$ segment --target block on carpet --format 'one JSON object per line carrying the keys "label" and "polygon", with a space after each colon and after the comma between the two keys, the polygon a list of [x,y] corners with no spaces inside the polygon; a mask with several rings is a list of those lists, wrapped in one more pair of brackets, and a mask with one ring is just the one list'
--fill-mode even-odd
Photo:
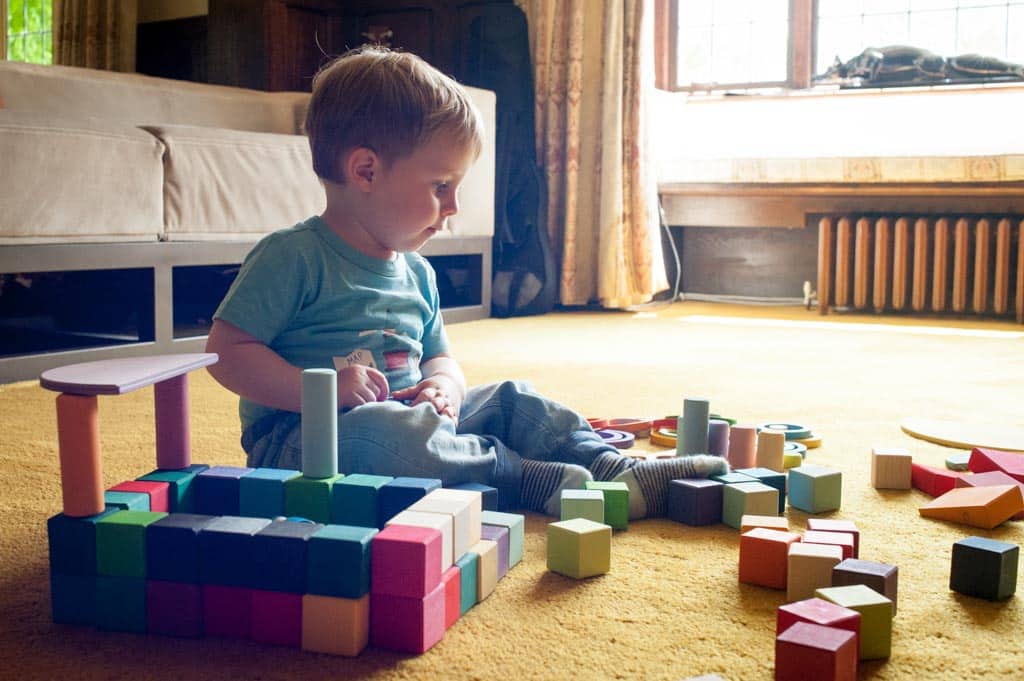
{"label": "block on carpet", "polygon": [[141,492],[130,492],[114,490],[106,490],[104,493],[104,501],[105,507],[114,508],[121,510],[146,511],[150,511],[150,496]]}
{"label": "block on carpet", "polygon": [[604,497],[601,491],[595,490],[563,489],[561,495],[561,507],[560,520],[568,520],[574,518],[585,518],[597,523],[604,523]]}
{"label": "block on carpet", "polygon": [[758,527],[786,532],[789,531],[789,520],[783,516],[746,514],[741,517],[740,528],[741,534]]}
{"label": "block on carpet", "polygon": [[460,569],[457,565],[453,565],[444,572],[442,576],[442,582],[444,590],[445,612],[444,621],[445,629],[448,629],[457,622],[461,615],[461,578]]}
{"label": "block on carpet", "polygon": [[308,540],[325,526],[318,523],[283,520],[272,522],[255,534],[249,544],[248,563],[246,586],[256,589],[284,592],[299,593],[306,593]]}
{"label": "block on carpet", "polygon": [[972,472],[979,473],[994,471],[1002,471],[1019,482],[1024,482],[1024,454],[989,448],[976,447],[972,450],[968,463],[968,467]]}
{"label": "block on carpet", "polygon": [[818,588],[832,586],[832,569],[842,561],[842,550],[839,546],[798,542],[793,542],[789,547],[787,570],[787,601],[797,601],[812,598]]}
{"label": "block on carpet", "polygon": [[372,592],[370,598],[370,640],[373,646],[421,655],[442,639],[445,632],[445,585],[439,581],[435,588],[422,597],[414,598]]}
{"label": "block on carpet", "polygon": [[111,487],[109,491],[114,491],[146,494],[149,498],[149,506],[147,510],[159,512],[170,512],[169,503],[169,482],[130,480]]}
{"label": "block on carpet", "polygon": [[145,633],[147,626],[146,597],[146,582],[145,578],[98,575],[95,582],[96,587],[94,617],[97,628],[106,630]]}
{"label": "block on carpet", "polygon": [[604,500],[604,522],[609,525],[615,530],[623,530],[628,529],[628,517],[629,495],[628,487],[624,482],[600,481],[586,481],[585,490],[598,490],[602,492]]}
{"label": "block on carpet", "polygon": [[303,650],[353,657],[358,655],[367,647],[369,636],[370,598],[368,593],[356,599],[342,598],[312,594],[305,594],[302,598],[302,619],[301,646]]}
{"label": "block on carpet", "polygon": [[751,477],[757,481],[774,488],[778,491],[778,514],[782,514],[785,510],[786,499],[787,495],[787,475],[779,470],[759,466],[751,468],[737,469],[737,473]]}
{"label": "block on carpet", "polygon": [[961,487],[952,489],[918,509],[921,516],[949,521],[986,529],[991,529],[1024,511],[1024,497],[1019,487],[1015,485],[998,485],[981,487]]}
{"label": "block on carpet", "polygon": [[846,558],[833,570],[831,586],[844,586],[856,584],[862,584],[885,596],[891,600],[893,605],[893,616],[897,614],[898,598],[898,567],[883,563],[850,558]]}
{"label": "block on carpet", "polygon": [[509,535],[508,528],[499,526],[488,525],[482,527],[481,538],[495,542],[497,546],[497,580],[501,580],[507,573],[509,569]]}
{"label": "block on carpet", "polygon": [[769,429],[762,429],[757,432],[756,453],[755,460],[758,468],[766,468],[780,473],[784,472],[784,452],[786,437],[785,432]]}
{"label": "block on carpet", "polygon": [[239,515],[249,517],[273,518],[286,515],[284,483],[301,475],[299,471],[294,470],[270,468],[255,468],[251,473],[241,478],[239,485]]}
{"label": "block on carpet", "polygon": [[[973,475],[964,475],[956,480],[956,487],[976,487],[1000,485],[1018,485],[1024,494],[1024,483],[1020,482],[1003,472],[998,470],[971,474]],[[1024,519],[1024,511],[1013,516],[1010,520],[1020,520]]]}
{"label": "block on carpet", "polygon": [[196,506],[196,490],[195,477],[210,467],[204,464],[193,464],[186,468],[179,470],[155,470],[137,479],[147,481],[167,482],[169,486],[169,512],[194,513]]}
{"label": "block on carpet", "polygon": [[443,537],[440,529],[394,524],[385,527],[371,540],[371,592],[415,599],[421,599],[433,590],[440,583],[442,572]]}
{"label": "block on carpet", "polygon": [[819,518],[809,517],[807,521],[807,530],[818,531],[841,532],[852,534],[854,540],[853,553],[854,558],[859,557],[859,531],[856,525],[853,521],[842,519]]}
{"label": "block on carpet", "polygon": [[725,524],[738,530],[741,526],[742,516],[747,515],[778,515],[779,494],[777,489],[760,482],[755,481],[746,483],[726,484],[723,490],[723,506],[722,519]]}
{"label": "block on carpet", "polygon": [[372,538],[378,534],[377,528],[339,525],[326,525],[319,528],[307,541],[306,580],[307,591],[312,594],[349,599],[358,599],[369,592],[371,572],[370,563]]}
{"label": "block on carpet", "polygon": [[391,518],[407,508],[431,491],[440,488],[442,484],[440,479],[406,477],[396,477],[378,489],[379,514],[378,521],[378,527],[383,528]]}
{"label": "block on carpet", "polygon": [[757,481],[756,479],[748,475],[743,474],[736,471],[731,471],[731,472],[724,474],[712,476],[708,479],[722,483],[724,485],[753,482]]}
{"label": "block on carpet", "polygon": [[576,579],[580,579],[606,573],[610,570],[611,560],[611,527],[607,525],[582,518],[576,518],[552,523],[547,526],[547,569]]}
{"label": "block on carpet", "polygon": [[120,511],[100,518],[96,523],[96,541],[97,573],[108,576],[146,578],[146,527],[168,515],[164,513],[141,511]]}
{"label": "block on carpet", "polygon": [[252,590],[247,588],[209,584],[202,584],[203,612],[203,625],[206,636],[237,639],[248,639],[251,635],[251,620]]}
{"label": "block on carpet", "polygon": [[60,513],[47,520],[47,531],[49,551],[49,562],[51,574],[88,576],[96,574],[96,523],[101,519],[119,511],[119,509],[107,507],[101,514],[82,517],[71,517]]}
{"label": "block on carpet", "polygon": [[893,489],[902,490],[911,488],[912,470],[912,457],[908,449],[900,447],[873,447],[871,454],[871,484],[876,489]]}
{"label": "block on carpet", "polygon": [[877,659],[886,658],[891,655],[893,609],[891,600],[863,584],[823,588],[816,591],[816,597],[859,612],[861,616],[861,627],[859,641],[859,659]]}
{"label": "block on carpet", "polygon": [[50,576],[51,598],[51,615],[53,622],[63,624],[84,625],[95,626],[96,582],[98,577],[94,574],[85,575],[79,574],[64,574],[56,573],[51,570]]}
{"label": "block on carpet", "polygon": [[914,462],[912,466],[912,487],[921,491],[933,497],[937,497],[954,488],[957,478],[961,477],[960,473],[947,470]]}
{"label": "block on carpet", "polygon": [[1020,548],[1014,544],[980,537],[971,536],[953,544],[950,575],[950,589],[965,595],[992,600],[1000,600],[1008,598],[1015,594]]}
{"label": "block on carpet", "polygon": [[172,513],[148,526],[145,533],[146,545],[147,578],[170,582],[195,583],[200,582],[199,555],[199,535],[202,529],[214,521],[216,516],[181,513]]}
{"label": "block on carpet", "polygon": [[340,474],[324,478],[313,478],[300,475],[284,482],[285,500],[285,515],[307,519],[323,524],[329,523],[331,516],[331,502],[333,485],[344,477]]}
{"label": "block on carpet", "polygon": [[668,489],[668,517],[674,521],[694,526],[715,524],[722,521],[723,497],[724,483],[715,480],[695,478],[670,481]]}
{"label": "block on carpet", "polygon": [[351,526],[357,526],[377,528],[379,516],[379,492],[382,487],[391,481],[393,477],[363,474],[351,474],[335,482],[332,490],[330,519],[332,524]]}
{"label": "block on carpet", "polygon": [[780,634],[797,622],[802,621],[852,631],[858,638],[858,647],[861,621],[861,616],[858,612],[823,599],[813,597],[808,599],[785,604],[778,608],[776,620],[776,635]]}
{"label": "block on carpet", "polygon": [[251,593],[251,630],[250,635],[253,641],[265,644],[286,646],[297,648],[301,646],[302,638],[302,594],[253,589]]}
{"label": "block on carpet", "polygon": [[482,514],[481,519],[483,524],[504,527],[509,529],[509,565],[510,569],[519,563],[523,557],[525,533],[525,519],[524,515],[485,510]]}
{"label": "block on carpet", "polygon": [[437,513],[450,516],[452,529],[452,563],[481,539],[482,495],[478,492],[440,488],[432,491],[409,507],[408,511],[416,512]]}
{"label": "block on carpet", "polygon": [[806,464],[798,468],[791,470],[789,474],[789,487],[788,496],[790,505],[808,513],[821,513],[836,510],[841,507],[842,491],[842,472],[828,467]]}
{"label": "block on carpet", "polygon": [[777,637],[776,644],[775,681],[804,681],[811,678],[817,681],[857,681],[858,654],[856,636],[850,631],[799,621]]}
{"label": "block on carpet", "polygon": [[842,559],[853,558],[854,542],[853,535],[843,532],[822,532],[814,530],[807,530],[801,539],[804,543],[836,546],[841,549]]}
{"label": "block on carpet", "polygon": [[202,587],[198,584],[148,579],[146,583],[147,632],[162,635],[182,637],[200,637],[204,635]]}
{"label": "block on carpet", "polygon": [[498,489],[484,484],[472,482],[467,482],[450,486],[450,489],[468,491],[479,492],[482,497],[482,510],[487,511],[497,511],[499,507]]}
{"label": "block on carpet", "polygon": [[239,516],[240,479],[255,470],[249,467],[215,466],[201,471],[195,478],[196,493],[195,502],[195,512],[200,514],[222,516]]}
{"label": "block on carpet", "polygon": [[494,541],[482,539],[468,551],[477,556],[477,603],[482,602],[495,590],[498,579],[498,547]]}
{"label": "block on carpet", "polygon": [[466,553],[455,562],[460,571],[460,616],[469,611],[477,603],[478,579],[478,555],[472,551]]}
{"label": "block on carpet", "polygon": [[440,573],[449,568],[454,562],[453,521],[451,515],[406,510],[395,515],[386,523],[386,527],[392,525],[401,525],[434,529],[441,533],[442,539],[442,552],[440,558]]}
{"label": "block on carpet", "polygon": [[204,584],[217,584],[227,586],[246,586],[246,576],[249,566],[248,554],[252,536],[270,524],[271,520],[262,518],[246,518],[235,516],[219,516],[201,528],[199,534],[199,561],[200,581]]}
{"label": "block on carpet", "polygon": [[783,590],[787,589],[789,546],[800,541],[800,534],[762,528],[756,528],[740,535],[739,560],[739,582]]}

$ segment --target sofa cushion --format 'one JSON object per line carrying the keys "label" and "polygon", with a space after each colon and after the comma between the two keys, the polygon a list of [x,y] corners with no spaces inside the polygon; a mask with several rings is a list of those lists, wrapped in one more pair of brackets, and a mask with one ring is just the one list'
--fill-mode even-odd
{"label": "sofa cushion", "polygon": [[0,109],[0,216],[0,243],[7,244],[62,242],[156,241],[163,230],[162,207],[162,143],[131,125],[89,118],[67,118],[44,113]]}
{"label": "sofa cushion", "polygon": [[164,237],[168,240],[251,240],[277,229],[288,227],[324,210],[325,204],[324,190],[313,170],[308,141],[303,136],[172,125],[142,126],[165,145],[164,220]]}

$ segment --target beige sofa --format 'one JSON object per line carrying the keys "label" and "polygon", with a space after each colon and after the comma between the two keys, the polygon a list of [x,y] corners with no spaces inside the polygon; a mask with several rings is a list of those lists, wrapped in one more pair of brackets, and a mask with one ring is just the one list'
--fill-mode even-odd
{"label": "beige sofa", "polygon": [[[323,210],[324,191],[312,171],[308,144],[300,130],[309,94],[266,92],[67,67],[34,65],[0,61],[0,256],[0,274],[143,268],[153,271],[152,337],[137,343],[0,357],[0,382],[31,378],[49,366],[110,356],[188,351],[201,347],[204,339],[175,333],[173,282],[180,267],[238,264],[259,237]],[[489,91],[470,88],[470,94],[485,116],[488,132],[483,155],[463,184],[461,213],[451,220],[451,232],[436,236],[422,250],[426,256],[460,256],[472,264],[466,271],[479,278],[479,303],[444,310],[447,320],[456,321],[489,315],[491,239],[493,233],[495,96]],[[16,325],[1,332],[18,333]]]}

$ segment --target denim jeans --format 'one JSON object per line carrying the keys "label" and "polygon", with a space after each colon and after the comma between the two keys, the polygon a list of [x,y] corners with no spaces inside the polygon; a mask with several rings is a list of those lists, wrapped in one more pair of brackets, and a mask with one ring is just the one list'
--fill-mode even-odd
{"label": "denim jeans", "polygon": [[[527,382],[507,381],[470,388],[463,404],[457,429],[450,418],[441,416],[428,404],[411,407],[392,401],[366,404],[338,414],[338,447],[339,471],[345,474],[356,473],[395,476],[438,478],[447,486],[470,481],[497,487],[501,508],[518,508],[522,475],[522,458],[570,463],[588,466],[602,451],[616,451],[599,437],[578,413],[539,394]],[[301,470],[301,417],[297,413],[281,412],[263,418],[242,432],[242,444],[249,466]]]}

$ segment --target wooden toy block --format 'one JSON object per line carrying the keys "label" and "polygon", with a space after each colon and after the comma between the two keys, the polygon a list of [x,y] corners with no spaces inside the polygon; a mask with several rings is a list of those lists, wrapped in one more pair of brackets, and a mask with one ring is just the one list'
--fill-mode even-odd
{"label": "wooden toy block", "polygon": [[453,542],[453,523],[450,515],[406,510],[396,515],[385,525],[401,525],[421,527],[435,529],[442,534],[442,552],[440,558],[440,572],[444,571],[454,563]]}
{"label": "wooden toy block", "polygon": [[788,601],[797,601],[812,598],[818,588],[832,586],[832,569],[842,561],[842,549],[837,546],[796,542],[789,545],[786,588]]}
{"label": "wooden toy block", "polygon": [[196,491],[196,505],[195,512],[206,515],[239,516],[240,479],[255,470],[247,467],[221,466],[214,466],[200,472],[195,479]]}
{"label": "wooden toy block", "polygon": [[146,578],[146,527],[167,515],[163,513],[140,511],[120,511],[103,517],[96,522],[96,542],[97,574],[118,577]]}
{"label": "wooden toy block", "polygon": [[776,638],[775,681],[803,681],[807,679],[818,681],[857,681],[858,654],[856,636],[849,631],[805,622],[798,622]]}
{"label": "wooden toy block", "polygon": [[677,456],[683,456],[691,454],[708,454],[708,446],[710,407],[709,401],[702,399],[684,399],[683,415],[677,421],[677,431],[681,434],[677,439]]}
{"label": "wooden toy block", "polygon": [[246,586],[245,576],[249,566],[248,553],[252,536],[271,523],[270,519],[259,518],[245,518],[233,516],[219,516],[201,528],[199,534],[199,566],[200,582],[204,584],[217,584],[227,586]]}
{"label": "wooden toy block", "polygon": [[452,524],[452,562],[464,553],[481,538],[482,495],[478,492],[454,490],[441,488],[432,491],[409,507],[408,511],[434,513],[438,513],[450,516]]}
{"label": "wooden toy block", "polygon": [[862,584],[885,596],[891,600],[893,605],[893,616],[897,614],[898,604],[898,567],[893,565],[850,558],[846,558],[833,569],[832,574],[831,586],[844,586],[856,584]]}
{"label": "wooden toy block", "polygon": [[784,450],[783,459],[783,466],[786,471],[801,466],[804,460],[804,456],[798,451],[793,451],[786,449],[788,450]]}
{"label": "wooden toy block", "polygon": [[735,472],[749,476],[762,483],[778,490],[778,514],[782,514],[785,510],[786,497],[787,491],[787,476],[783,473],[778,472],[772,469],[761,467],[753,467],[755,468],[741,469]]}
{"label": "wooden toy block", "polygon": [[105,630],[145,633],[147,625],[146,598],[146,582],[145,578],[98,575],[96,579],[95,606],[94,614],[96,627]]}
{"label": "wooden toy block", "polygon": [[967,467],[974,473],[981,473],[999,470],[1005,473],[1019,482],[1024,483],[1024,454],[1017,452],[1012,452],[989,448],[976,447],[971,452]]}
{"label": "wooden toy block", "polygon": [[604,523],[604,497],[602,492],[598,490],[587,490],[563,489],[561,495],[561,520],[568,520],[574,518],[586,518],[597,523]]}
{"label": "wooden toy block", "polygon": [[49,518],[47,522],[47,530],[49,550],[50,575],[84,576],[96,574],[96,523],[101,519],[117,512],[119,509],[106,509],[102,514],[78,518],[67,516],[62,513]]}
{"label": "wooden toy block", "polygon": [[150,511],[150,498],[147,494],[138,492],[109,491],[109,490],[104,492],[104,502],[106,508],[113,508],[121,510],[144,511]]}
{"label": "wooden toy block", "polygon": [[861,624],[861,616],[859,612],[838,605],[826,600],[818,598],[809,598],[780,606],[777,611],[776,626],[776,635],[780,634],[797,622],[807,622],[830,627],[848,630],[857,636],[859,650],[859,636]]}
{"label": "wooden toy block", "polygon": [[756,467],[769,469],[780,473],[784,472],[784,450],[786,438],[785,432],[768,429],[762,429],[757,434],[756,457]]}
{"label": "wooden toy block", "polygon": [[961,474],[940,468],[916,463],[912,463],[911,481],[912,487],[921,491],[933,497],[937,497],[954,488],[957,479]]}
{"label": "wooden toy block", "polygon": [[70,517],[84,517],[99,514],[104,510],[102,479],[102,466],[98,419],[98,398],[94,395],[62,394],[56,398],[56,410],[58,430],[58,441],[64,514]]}
{"label": "wooden toy block", "polygon": [[301,472],[293,470],[268,468],[255,468],[251,473],[241,478],[239,488],[239,516],[251,517],[272,518],[286,515],[285,502],[285,483],[300,476]]}
{"label": "wooden toy block", "polygon": [[873,447],[871,455],[871,484],[876,489],[911,489],[912,457],[908,449],[899,447]]}
{"label": "wooden toy block", "polygon": [[772,487],[756,481],[747,483],[727,484],[723,489],[723,508],[722,515],[723,523],[736,529],[740,529],[742,517],[746,515],[768,515],[777,514],[778,508],[778,490]]}
{"label": "wooden toy block", "polygon": [[[982,472],[971,475],[964,475],[956,480],[956,487],[976,487],[1000,485],[1015,485],[1021,488],[1023,494],[1024,492],[1024,483],[1019,482],[1005,473],[997,470],[997,471]],[[1020,520],[1024,519],[1024,512],[1012,516],[1011,520]]]}
{"label": "wooden toy block", "polygon": [[945,459],[944,463],[947,469],[958,472],[965,472],[969,471],[969,461],[971,454],[970,452],[960,452],[950,455]]}
{"label": "wooden toy block", "polygon": [[731,472],[724,474],[712,476],[709,479],[713,481],[719,482],[725,485],[752,482],[756,482],[757,480],[750,476],[739,473],[736,471],[731,471]]}
{"label": "wooden toy block", "polygon": [[509,565],[510,569],[519,563],[522,559],[525,534],[525,519],[523,515],[490,511],[484,511],[481,516],[483,525],[492,525],[509,528]]}
{"label": "wooden toy block", "polygon": [[341,598],[306,593],[302,598],[302,619],[301,646],[303,650],[353,657],[359,655],[367,646],[369,638],[370,598],[368,593],[357,599]]}
{"label": "wooden toy block", "polygon": [[861,627],[859,641],[859,659],[884,659],[891,655],[893,609],[891,600],[863,584],[818,589],[814,596],[861,613]]}
{"label": "wooden toy block", "polygon": [[587,481],[584,486],[588,490],[598,490],[603,493],[604,501],[604,522],[614,529],[623,530],[628,528],[628,504],[629,493],[627,485],[622,482],[600,481]]}
{"label": "wooden toy block", "polygon": [[710,419],[708,426],[708,454],[719,456],[724,458],[728,457],[730,431],[730,426],[729,422],[718,419]]}
{"label": "wooden toy block", "polygon": [[468,552],[455,562],[460,571],[460,615],[464,615],[477,603],[478,579],[478,557],[476,553]]}
{"label": "wooden toy block", "polygon": [[251,625],[250,638],[259,643],[299,648],[302,640],[302,594],[253,589],[251,593]]}
{"label": "wooden toy block", "polygon": [[757,430],[756,426],[750,425],[733,425],[730,430],[730,435],[728,461],[733,468],[748,468],[756,466],[756,452]]}
{"label": "wooden toy block", "polygon": [[839,509],[841,505],[842,491],[842,475],[840,471],[825,467],[810,464],[806,464],[798,468],[791,470],[789,476],[789,504],[797,509],[810,513],[820,513]]}
{"label": "wooden toy block", "polygon": [[759,528],[755,528],[741,535],[739,555],[739,582],[783,590],[787,589],[789,545],[800,541],[800,536],[795,533]]}
{"label": "wooden toy block", "polygon": [[920,516],[950,521],[986,529],[991,529],[1014,516],[1024,511],[1024,497],[1019,487],[1015,485],[998,485],[994,486],[954,488],[919,508]]}
{"label": "wooden toy block", "polygon": [[90,626],[95,625],[96,585],[97,575],[63,574],[51,572],[50,576],[51,596],[51,616],[53,622],[63,624],[86,625]]}
{"label": "wooden toy block", "polygon": [[392,517],[410,506],[431,491],[441,487],[441,480],[437,479],[406,477],[396,477],[378,489],[378,527],[383,528]]}
{"label": "wooden toy block", "polygon": [[165,482],[149,481],[125,481],[111,488],[107,491],[142,493],[147,495],[149,499],[148,510],[158,512],[170,512],[169,505],[169,484]]}
{"label": "wooden toy block", "polygon": [[252,590],[247,588],[207,584],[202,584],[203,610],[203,625],[206,636],[237,639],[248,639],[251,634],[251,618]]}
{"label": "wooden toy block", "polygon": [[421,655],[442,639],[445,631],[445,588],[440,579],[435,587],[424,596],[416,598],[371,592],[370,619],[370,640],[373,646]]}
{"label": "wooden toy block", "polygon": [[714,480],[695,478],[670,481],[668,489],[668,517],[674,521],[694,526],[716,524],[722,521],[723,497],[724,484]]}
{"label": "wooden toy block", "polygon": [[573,578],[580,579],[607,573],[610,569],[611,547],[611,530],[609,526],[582,518],[576,518],[569,520],[551,523],[547,527],[547,569]]}
{"label": "wooden toy block", "polygon": [[200,579],[199,556],[199,535],[202,529],[214,521],[216,517],[210,516],[180,513],[173,513],[156,521],[147,527],[145,535],[146,547],[146,574],[149,579],[183,583],[198,583]]}
{"label": "wooden toy block", "polygon": [[801,539],[805,543],[839,547],[841,551],[841,559],[853,558],[854,546],[854,539],[852,534],[841,532],[822,532],[814,530],[807,530]]}
{"label": "wooden toy block", "polygon": [[272,522],[254,535],[249,543],[249,556],[246,585],[256,589],[305,594],[306,588],[308,540],[325,526],[318,523],[283,520]]}
{"label": "wooden toy block", "polygon": [[193,464],[184,469],[170,471],[156,470],[137,478],[142,481],[150,481],[167,482],[169,486],[169,504],[170,512],[194,513],[196,506],[196,490],[195,477],[210,467],[203,464]]}
{"label": "wooden toy block", "polygon": [[771,529],[785,532],[789,532],[789,523],[788,519],[782,516],[767,515],[754,515],[749,514],[741,516],[740,529],[741,535],[752,529],[759,528]]}
{"label": "wooden toy block", "polygon": [[482,510],[487,511],[497,511],[499,508],[499,500],[497,488],[479,483],[469,482],[451,485],[450,489],[478,492],[482,495]]}
{"label": "wooden toy block", "polygon": [[509,568],[509,533],[508,528],[497,526],[489,525],[482,527],[481,538],[495,542],[497,546],[497,580],[501,580],[507,573]]}
{"label": "wooden toy block", "polygon": [[854,538],[853,557],[856,558],[859,556],[859,531],[856,525],[853,521],[841,519],[819,518],[809,517],[807,520],[807,529],[814,531],[822,531],[843,532],[851,534]]}
{"label": "wooden toy block", "polygon": [[372,540],[379,532],[373,527],[361,527],[337,525],[325,525],[310,536],[307,542],[306,579],[307,591],[312,594],[349,599],[358,599],[369,592],[371,572],[370,565]]}
{"label": "wooden toy block", "polygon": [[330,517],[332,524],[377,528],[379,515],[379,492],[382,487],[391,481],[393,477],[362,474],[351,474],[335,482],[332,488]]}
{"label": "wooden toy block", "polygon": [[973,536],[953,543],[950,576],[950,589],[964,595],[991,600],[1002,600],[1014,595],[1016,587],[1020,548],[1015,544]]}
{"label": "wooden toy block", "polygon": [[197,584],[189,584],[148,579],[146,583],[146,599],[147,629],[149,633],[182,637],[201,637],[203,633],[203,607],[201,586]]}
{"label": "wooden toy block", "polygon": [[446,630],[456,623],[461,615],[461,579],[460,568],[456,565],[452,565],[442,576],[442,582],[444,590],[445,611],[444,624]]}
{"label": "wooden toy block", "polygon": [[477,556],[477,603],[482,602],[495,590],[498,578],[498,553],[497,544],[490,540],[482,539],[468,551]]}
{"label": "wooden toy block", "polygon": [[[301,469],[303,476],[313,479],[324,479],[333,478],[338,475],[338,441],[337,372],[332,368],[307,368],[302,371],[301,382],[301,414],[302,418],[301,439]],[[329,517],[322,521],[328,522]]]}
{"label": "wooden toy block", "polygon": [[322,478],[312,478],[304,476],[296,477],[284,482],[285,498],[285,511],[287,516],[299,517],[326,524],[330,521],[332,489],[334,484],[343,478],[341,474],[330,477]]}
{"label": "wooden toy block", "polygon": [[371,592],[416,599],[421,599],[433,590],[440,582],[442,571],[443,536],[439,529],[393,524],[382,529],[371,541]]}

